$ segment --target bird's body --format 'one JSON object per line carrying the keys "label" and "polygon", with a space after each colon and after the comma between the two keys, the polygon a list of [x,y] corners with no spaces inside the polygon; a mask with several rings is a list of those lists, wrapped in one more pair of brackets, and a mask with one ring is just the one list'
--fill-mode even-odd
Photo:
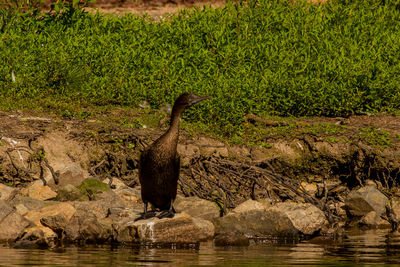
{"label": "bird's body", "polygon": [[179,120],[185,108],[205,99],[209,99],[194,95],[186,94],[182,94],[175,102],[171,115],[171,122],[168,130],[152,144],[143,151],[140,157],[139,166],[139,178],[141,185],[141,192],[142,200],[145,206],[143,214],[135,220],[149,218],[155,216],[155,212],[147,212],[147,206],[149,202],[153,207],[162,211],[159,218],[168,217],[173,217],[175,212],[173,206],[173,202],[176,197],[180,166],[180,158],[177,152],[177,147],[179,135]]}
{"label": "bird's body", "polygon": [[139,175],[141,186],[142,199],[144,203],[149,202],[156,208],[163,210],[167,210],[170,204],[169,202],[175,199],[177,190],[177,184],[179,177],[180,163],[180,159],[176,151],[176,146],[177,142],[173,141],[176,145],[166,146],[165,145],[171,137],[164,135],[151,146],[147,149],[143,151],[140,157],[140,173]]}

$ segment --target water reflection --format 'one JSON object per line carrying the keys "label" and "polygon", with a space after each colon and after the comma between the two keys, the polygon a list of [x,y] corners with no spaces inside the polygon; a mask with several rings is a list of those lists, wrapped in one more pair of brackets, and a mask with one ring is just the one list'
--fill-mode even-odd
{"label": "water reflection", "polygon": [[379,230],[372,230],[368,231],[359,231],[347,232],[341,240],[322,240],[325,242],[305,241],[295,244],[284,244],[254,243],[248,247],[216,247],[210,242],[201,244],[200,248],[176,249],[154,248],[138,248],[122,247],[114,248],[110,246],[70,247],[57,250],[13,249],[4,245],[0,247],[0,266],[19,266],[23,265],[38,266],[173,266],[286,266],[300,265],[305,266],[350,266],[360,263],[366,266],[379,263],[387,265],[396,265],[400,263],[400,234],[396,233],[392,234],[387,231]]}

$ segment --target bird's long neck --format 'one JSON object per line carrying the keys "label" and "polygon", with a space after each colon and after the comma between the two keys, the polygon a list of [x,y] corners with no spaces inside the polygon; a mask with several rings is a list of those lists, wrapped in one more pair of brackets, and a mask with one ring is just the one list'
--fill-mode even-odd
{"label": "bird's long neck", "polygon": [[179,122],[182,114],[184,110],[184,108],[174,106],[172,110],[170,123],[170,127],[169,128],[165,134],[165,138],[167,138],[169,142],[171,142],[174,146],[175,147],[177,146],[179,134]]}

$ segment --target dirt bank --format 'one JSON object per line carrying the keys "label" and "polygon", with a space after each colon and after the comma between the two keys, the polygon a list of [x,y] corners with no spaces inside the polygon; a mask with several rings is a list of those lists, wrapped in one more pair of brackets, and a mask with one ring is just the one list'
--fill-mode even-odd
{"label": "dirt bank", "polygon": [[[268,197],[278,200],[310,198],[298,192],[298,188],[303,188],[300,192],[306,192],[307,186],[315,187],[316,191],[311,193],[312,197],[328,204],[337,200],[337,192],[351,189],[365,184],[367,180],[372,180],[387,194],[396,196],[400,170],[399,146],[400,142],[400,118],[395,116],[365,116],[344,118],[261,119],[251,115],[245,118],[248,135],[259,137],[258,146],[253,143],[234,145],[231,140],[224,140],[213,137],[201,135],[193,131],[183,131],[178,148],[182,158],[182,174],[180,180],[180,192],[187,196],[195,196],[217,202],[223,209],[231,209],[249,198],[260,199]],[[57,178],[58,173],[67,167],[73,166],[81,171],[86,176],[95,176],[103,178],[116,177],[133,187],[139,185],[137,175],[138,156],[143,147],[155,140],[167,126],[168,116],[165,112],[151,115],[153,124],[161,127],[150,128],[137,118],[147,116],[143,110],[113,109],[85,120],[69,120],[42,114],[38,115],[21,112],[0,112],[1,145],[0,150],[0,178],[2,183],[13,186],[22,187],[33,180]]]}
{"label": "dirt bank", "polygon": [[[156,19],[166,15],[178,12],[179,10],[188,9],[196,7],[202,8],[203,6],[212,7],[222,7],[225,5],[225,1],[221,0],[97,0],[93,3],[90,3],[86,10],[90,12],[96,12],[98,11],[104,14],[114,14],[118,15],[127,13],[131,13],[141,15],[147,14],[149,16]],[[45,4],[45,8],[49,9],[50,5],[56,1],[48,0]]]}

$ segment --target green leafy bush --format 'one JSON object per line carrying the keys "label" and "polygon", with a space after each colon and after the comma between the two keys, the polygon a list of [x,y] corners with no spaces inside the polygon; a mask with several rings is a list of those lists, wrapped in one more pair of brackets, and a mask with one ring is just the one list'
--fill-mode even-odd
{"label": "green leafy bush", "polygon": [[27,99],[29,107],[47,105],[52,108],[57,101],[77,106],[98,105],[115,105],[134,106],[146,99],[155,109],[166,102],[171,103],[182,92],[191,92],[214,97],[186,113],[187,119],[204,124],[218,134],[231,135],[240,131],[245,114],[292,116],[345,116],[362,112],[392,112],[400,110],[400,12],[396,1],[329,1],[324,4],[315,5],[302,1],[280,0],[260,0],[227,5],[223,8],[215,9],[207,8],[185,11],[156,22],[147,17],[140,17],[130,14],[122,16],[107,16],[85,13],[79,8],[69,5],[56,15],[50,13],[20,17],[9,24],[0,25],[0,84],[3,106],[11,108]]}

